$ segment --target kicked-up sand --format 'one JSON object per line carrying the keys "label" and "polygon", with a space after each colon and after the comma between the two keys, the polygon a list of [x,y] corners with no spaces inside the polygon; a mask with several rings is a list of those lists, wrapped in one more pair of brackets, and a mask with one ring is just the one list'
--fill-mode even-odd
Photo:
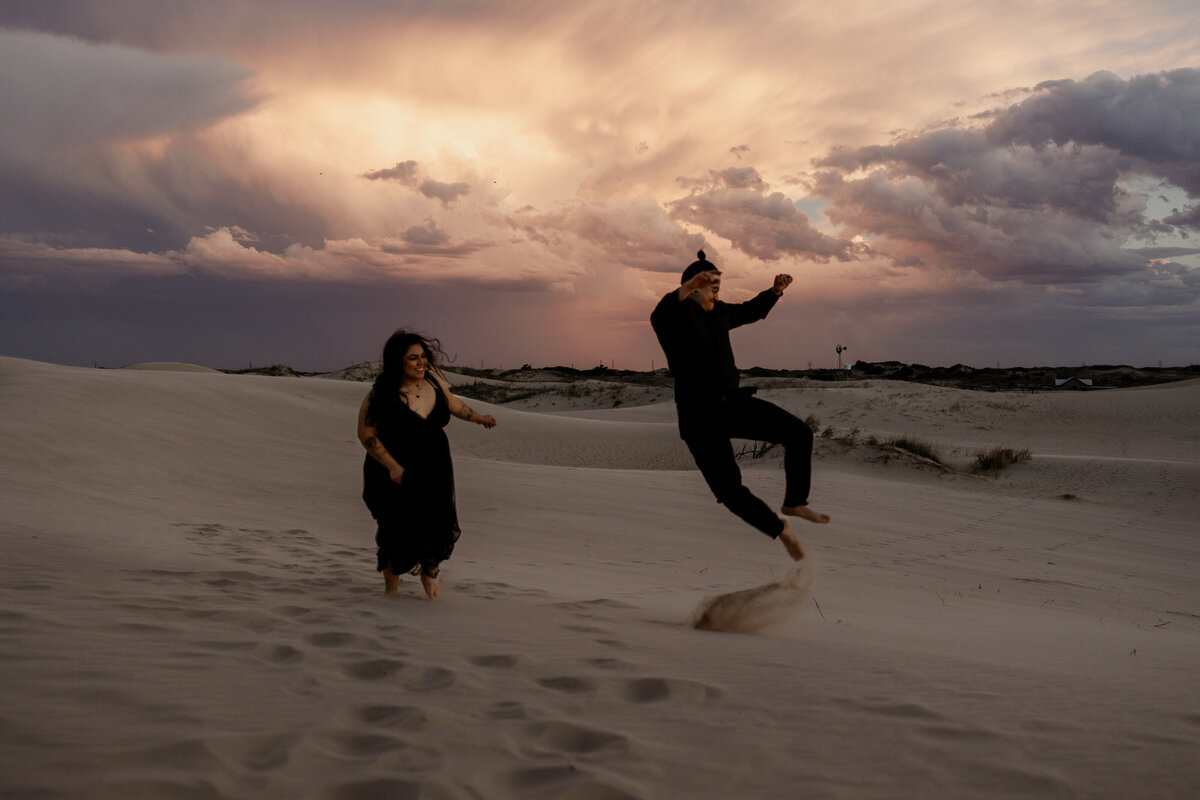
{"label": "kicked-up sand", "polygon": [[[359,498],[362,452],[353,427],[367,385],[335,380],[238,376],[160,364],[141,370],[92,370],[0,358],[0,798],[371,798],[626,800],[630,798],[1186,798],[1200,795],[1200,382],[1071,394],[978,393],[884,381],[769,389],[760,395],[849,436],[819,441],[812,505],[833,518],[827,526],[791,520],[808,553],[801,564],[715,503],[675,433],[671,405],[541,414],[471,401],[500,422],[492,432],[451,420],[462,537],[431,602],[411,575],[388,597],[374,568],[373,525]],[[963,471],[976,449],[1029,448],[1033,459],[986,478]],[[775,506],[784,487],[777,453],[744,463],[747,484]],[[856,440],[914,435],[940,448],[951,470]],[[736,624],[692,626],[698,604],[728,594]],[[775,599],[756,608],[745,590],[775,582]]]}

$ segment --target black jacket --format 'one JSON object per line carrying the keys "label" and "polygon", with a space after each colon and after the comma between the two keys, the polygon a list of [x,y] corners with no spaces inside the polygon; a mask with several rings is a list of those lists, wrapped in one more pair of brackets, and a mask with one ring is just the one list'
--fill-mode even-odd
{"label": "black jacket", "polygon": [[681,434],[686,438],[690,427],[700,422],[703,416],[734,400],[738,394],[739,376],[729,338],[731,329],[765,318],[779,298],[772,290],[765,290],[745,303],[733,304],[717,301],[712,311],[706,311],[697,303],[687,298],[680,300],[676,290],[665,295],[651,314],[651,322],[666,357],[675,382],[675,400],[679,414]]}

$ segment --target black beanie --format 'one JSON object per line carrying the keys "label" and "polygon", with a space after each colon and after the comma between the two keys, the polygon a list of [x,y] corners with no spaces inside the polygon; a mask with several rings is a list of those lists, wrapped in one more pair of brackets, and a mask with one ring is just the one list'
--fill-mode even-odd
{"label": "black beanie", "polygon": [[701,250],[697,252],[698,260],[692,263],[683,271],[681,279],[681,285],[685,283],[697,274],[707,271],[717,271],[716,266],[706,260],[705,252]]}

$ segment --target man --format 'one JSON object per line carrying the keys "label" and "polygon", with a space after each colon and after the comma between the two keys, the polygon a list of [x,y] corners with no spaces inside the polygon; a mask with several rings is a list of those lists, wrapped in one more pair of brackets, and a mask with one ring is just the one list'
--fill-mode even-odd
{"label": "man", "polygon": [[729,338],[729,330],[765,318],[793,279],[788,275],[776,275],[772,288],[741,304],[729,304],[718,300],[721,273],[699,251],[698,258],[683,271],[680,288],[665,295],[651,315],[651,322],[673,374],[680,433],[718,502],[769,537],[781,539],[789,555],[798,562],[805,556],[801,544],[786,522],[743,485],[730,439],[739,438],[782,444],[785,448],[786,492],[781,514],[825,524],[830,518],[807,507],[811,476],[812,432],[808,425],[783,409],[752,396],[754,390],[739,388],[739,376]]}

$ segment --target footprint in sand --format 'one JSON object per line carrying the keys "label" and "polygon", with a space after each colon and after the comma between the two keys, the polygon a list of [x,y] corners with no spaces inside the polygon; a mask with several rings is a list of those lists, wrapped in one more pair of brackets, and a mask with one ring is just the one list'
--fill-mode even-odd
{"label": "footprint in sand", "polygon": [[421,795],[422,787],[420,783],[401,779],[387,778],[379,778],[370,780],[350,782],[333,787],[324,788],[306,796],[315,800],[377,800],[382,797],[391,800],[417,800]]}
{"label": "footprint in sand", "polygon": [[306,636],[306,641],[315,646],[323,648],[338,648],[345,647],[355,642],[358,637],[350,633],[338,631],[321,632]]}
{"label": "footprint in sand", "polygon": [[560,676],[550,678],[540,679],[536,682],[545,688],[569,694],[575,694],[592,692],[596,690],[597,684],[589,679],[575,676]]}
{"label": "footprint in sand", "polygon": [[594,668],[602,670],[635,670],[640,668],[636,665],[619,659],[606,657],[591,658],[581,659],[582,663],[586,664]]}
{"label": "footprint in sand", "polygon": [[341,758],[350,759],[374,759],[383,754],[408,747],[408,743],[395,737],[376,733],[336,732],[307,737],[306,743],[325,753]]}
{"label": "footprint in sand", "polygon": [[490,710],[484,712],[484,716],[489,719],[496,720],[526,720],[530,718],[530,714],[526,708],[522,703],[514,701],[496,701]]}
{"label": "footprint in sand", "polygon": [[488,669],[503,670],[507,670],[512,669],[527,662],[519,656],[508,654],[496,654],[494,655],[487,655],[475,656],[468,658],[469,663],[475,666]]}
{"label": "footprint in sand", "polygon": [[433,691],[447,688],[457,682],[455,673],[447,669],[439,667],[416,667],[395,659],[367,659],[347,666],[343,671],[347,676],[364,681],[385,681],[395,682],[412,691]]}
{"label": "footprint in sand", "polygon": [[353,716],[359,721],[378,727],[401,727],[408,731],[419,731],[426,727],[430,719],[429,712],[425,709],[418,706],[378,704],[360,707],[353,712]]}
{"label": "footprint in sand", "polygon": [[574,755],[591,754],[603,751],[607,754],[627,751],[629,747],[629,739],[622,735],[590,728],[564,721],[536,722],[525,729],[525,739],[539,751],[570,754]]}
{"label": "footprint in sand", "polygon": [[[381,649],[381,645],[377,640],[343,631],[322,631],[304,636],[304,641],[320,649],[353,650],[366,654]],[[389,645],[387,652],[399,656],[407,656],[408,652]]]}
{"label": "footprint in sand", "polygon": [[343,671],[348,677],[363,681],[377,681],[386,679],[402,671],[406,666],[404,662],[392,659],[368,659],[347,666]]}
{"label": "footprint in sand", "polygon": [[235,735],[212,737],[204,740],[204,745],[209,752],[227,767],[236,771],[267,772],[281,768],[290,762],[294,748],[300,740],[299,736],[289,734],[281,735],[264,735]]}
{"label": "footprint in sand", "polygon": [[497,770],[477,778],[470,786],[482,797],[561,798],[578,798],[582,800],[641,800],[643,794],[639,791],[628,791],[592,775],[584,768],[572,764],[566,765]]}
{"label": "footprint in sand", "polygon": [[701,683],[672,678],[641,678],[625,682],[617,687],[616,692],[618,697],[624,701],[639,705],[674,700],[689,703],[706,703],[720,698],[723,694],[722,690]]}
{"label": "footprint in sand", "polygon": [[260,643],[253,650],[254,657],[268,664],[281,665],[290,665],[300,663],[304,658],[304,654],[291,646],[266,643]]}

